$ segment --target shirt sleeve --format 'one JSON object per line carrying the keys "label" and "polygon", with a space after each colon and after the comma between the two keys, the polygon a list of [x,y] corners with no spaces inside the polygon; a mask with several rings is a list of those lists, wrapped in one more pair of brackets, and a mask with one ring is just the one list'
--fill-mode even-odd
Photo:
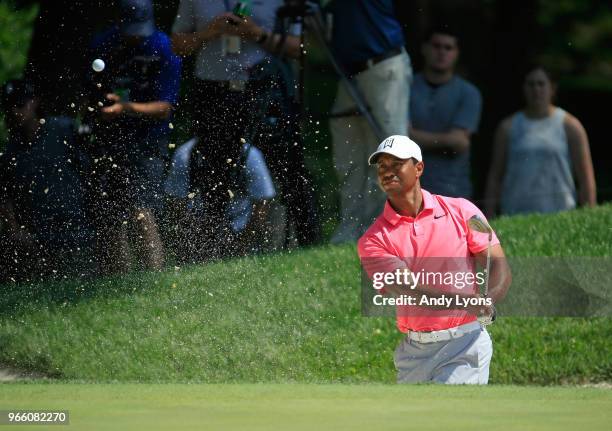
{"label": "shirt sleeve", "polygon": [[376,273],[382,273],[393,272],[397,269],[402,269],[407,268],[406,262],[401,258],[391,253],[380,238],[375,235],[371,235],[365,234],[358,242],[358,252],[362,267],[369,277],[372,279]]}
{"label": "shirt sleeve", "polygon": [[[468,249],[472,254],[476,254],[486,250],[489,245],[489,234],[485,232],[479,232],[469,228],[468,222],[470,218],[476,216],[488,224],[488,222],[482,211],[471,202],[465,199],[461,199],[461,211],[467,230],[467,235]],[[493,230],[491,241],[491,246],[501,244]]]}
{"label": "shirt sleeve", "polygon": [[190,33],[196,31],[196,18],[194,14],[193,4],[193,0],[181,0],[178,8],[177,15],[173,24],[172,33]]}
{"label": "shirt sleeve", "polygon": [[257,148],[253,146],[249,146],[244,150],[247,152],[246,167],[248,193],[251,198],[259,201],[273,199],[276,194],[272,178],[269,171],[264,157],[261,151]]}
{"label": "shirt sleeve", "polygon": [[168,37],[164,35],[160,40],[159,52],[161,59],[161,66],[157,85],[158,93],[157,101],[165,101],[173,105],[177,103],[180,89],[181,71],[181,59],[172,52]]}
{"label": "shirt sleeve", "polygon": [[480,92],[477,88],[466,82],[461,100],[460,105],[452,121],[453,126],[458,128],[465,129],[472,133],[476,132],[478,129],[481,115],[482,99]]}

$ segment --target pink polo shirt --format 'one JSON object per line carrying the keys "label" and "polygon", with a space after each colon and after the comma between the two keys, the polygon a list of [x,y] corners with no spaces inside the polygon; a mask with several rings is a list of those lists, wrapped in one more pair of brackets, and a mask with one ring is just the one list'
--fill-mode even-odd
{"label": "pink polo shirt", "polygon": [[[445,271],[474,271],[472,256],[488,248],[488,233],[475,232],[467,227],[468,220],[475,214],[486,220],[481,211],[471,202],[462,198],[451,198],[432,194],[423,189],[423,208],[415,218],[399,215],[387,201],[383,212],[358,241],[358,251],[363,267],[371,279],[375,272],[392,272],[398,269],[407,268],[414,273],[421,271],[448,273]],[[427,308],[412,306],[397,306],[397,326],[400,331],[431,331],[451,328],[476,320],[475,316],[462,309],[450,310],[434,310]],[[463,292],[477,293],[477,285],[473,284],[463,287]],[[447,292],[460,292],[454,287],[450,288],[439,286]],[[491,245],[499,244],[497,237],[493,234]],[[421,310],[416,313],[409,310]]]}

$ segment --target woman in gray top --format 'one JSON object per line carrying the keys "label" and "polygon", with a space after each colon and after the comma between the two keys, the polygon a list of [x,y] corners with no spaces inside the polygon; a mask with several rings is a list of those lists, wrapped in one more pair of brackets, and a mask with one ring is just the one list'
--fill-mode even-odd
{"label": "woman in gray top", "polygon": [[555,85],[549,73],[540,66],[530,69],[525,78],[523,89],[526,102],[524,109],[503,120],[498,128],[495,138],[492,163],[486,193],[486,211],[488,216],[493,216],[499,204],[502,214],[533,213],[549,213],[575,208],[577,203],[584,206],[596,205],[596,191],[594,175],[587,134],[579,120],[552,103],[555,91]]}

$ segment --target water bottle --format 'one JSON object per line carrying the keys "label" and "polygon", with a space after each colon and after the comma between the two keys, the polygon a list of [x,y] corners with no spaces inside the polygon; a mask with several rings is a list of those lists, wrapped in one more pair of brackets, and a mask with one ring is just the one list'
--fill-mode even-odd
{"label": "water bottle", "polygon": [[248,1],[238,1],[232,11],[233,14],[241,18],[245,18],[249,16],[250,16],[250,2]]}
{"label": "water bottle", "polygon": [[[222,40],[222,55],[236,55],[240,53],[241,49],[241,39],[237,36],[224,36]],[[242,19],[250,16],[250,1],[243,0],[236,3],[235,7],[233,8],[232,13]],[[235,25],[237,24],[232,21],[228,21]]]}

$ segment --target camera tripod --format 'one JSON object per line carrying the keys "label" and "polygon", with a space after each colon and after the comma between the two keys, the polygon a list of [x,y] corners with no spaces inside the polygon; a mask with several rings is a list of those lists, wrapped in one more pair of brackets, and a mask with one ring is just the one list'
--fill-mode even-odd
{"label": "camera tripod", "polygon": [[[328,41],[327,30],[320,5],[316,2],[304,0],[285,0],[285,5],[278,9],[277,18],[282,24],[282,30],[280,48],[282,50],[288,29],[291,24],[296,23],[301,25],[300,32],[301,46],[299,62],[299,76],[297,85],[296,102],[302,108],[304,104],[304,75],[305,67],[304,36],[306,31],[310,32],[315,38],[339,77],[341,84],[345,86],[348,93],[355,103],[357,110],[345,113],[332,114],[333,117],[337,117],[357,115],[363,116],[367,121],[378,141],[382,141],[385,137],[381,127],[370,111],[364,96],[355,81],[351,80],[338,61]],[[283,52],[278,53],[282,58]],[[299,111],[303,114],[303,108]]]}

